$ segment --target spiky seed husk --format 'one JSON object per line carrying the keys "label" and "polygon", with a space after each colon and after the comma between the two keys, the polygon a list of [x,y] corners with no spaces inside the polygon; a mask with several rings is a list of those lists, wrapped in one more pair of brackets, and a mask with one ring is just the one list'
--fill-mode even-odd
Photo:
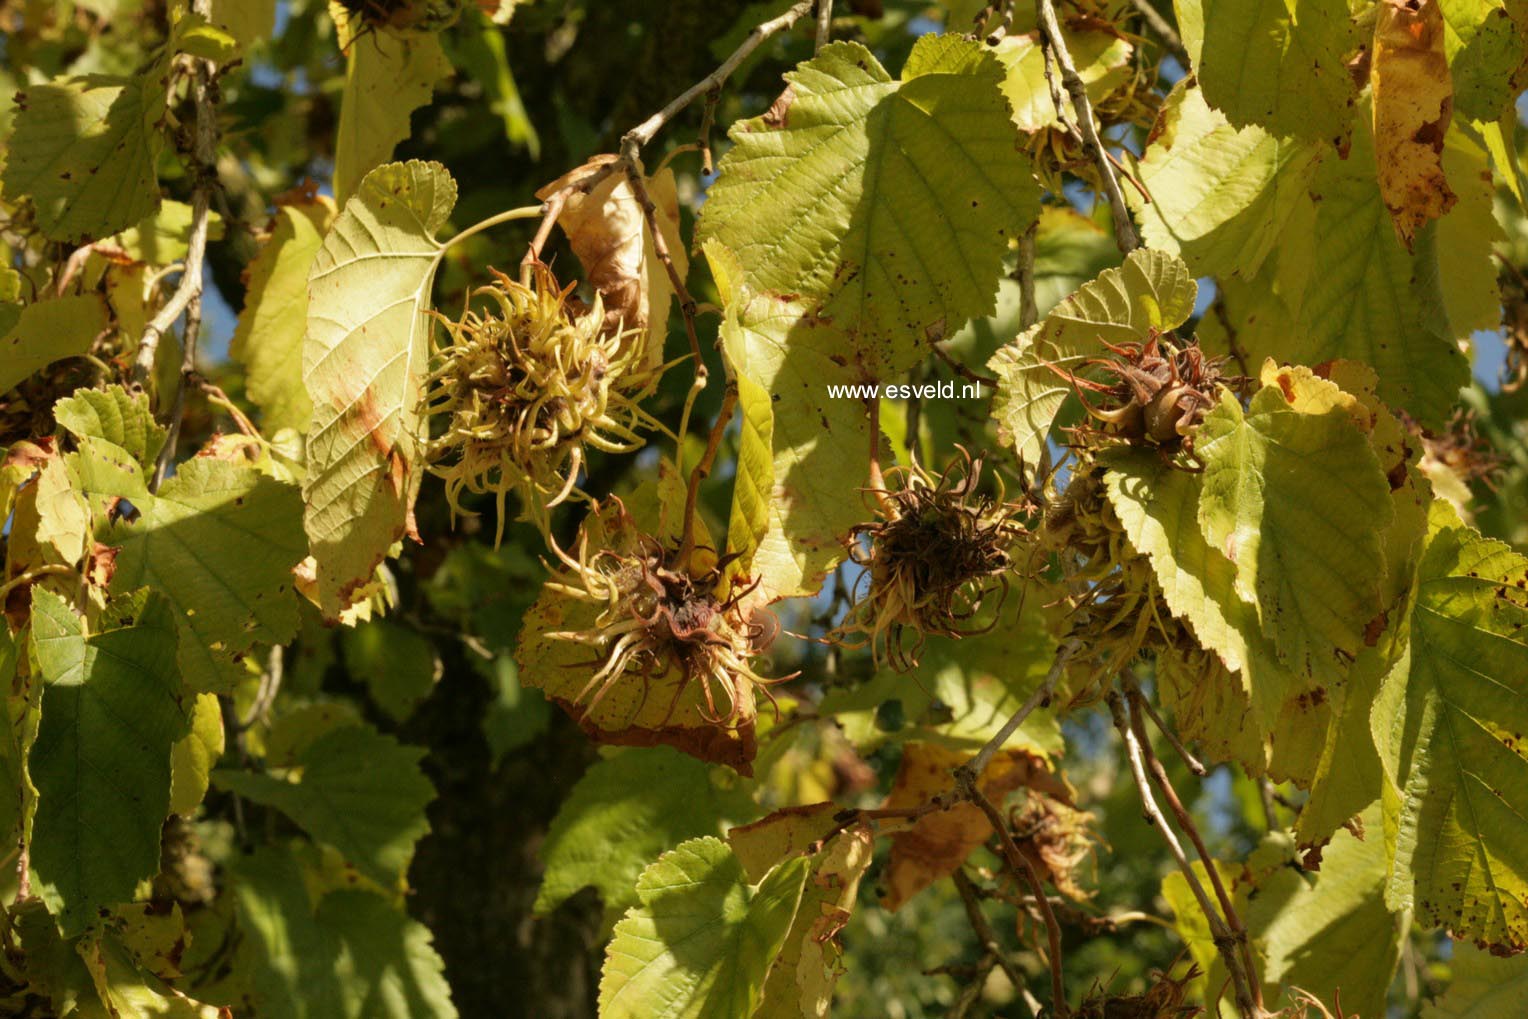
{"label": "spiky seed husk", "polygon": [[[425,455],[431,471],[444,479],[451,512],[463,514],[462,493],[493,493],[498,501],[500,538],[507,493],[519,493],[524,515],[544,526],[547,510],[571,497],[591,449],[612,453],[630,453],[644,445],[643,432],[659,426],[639,405],[639,395],[655,382],[657,373],[641,367],[646,351],[620,331],[605,330],[599,299],[585,312],[570,306],[571,287],[559,290],[549,274],[542,273],[529,288],[497,272],[495,284],[472,291],[460,319],[445,324],[449,340],[437,351],[435,367],[427,382],[426,413],[446,420],[444,430],[426,444]],[[473,299],[486,300],[486,310],[473,310]]]}
{"label": "spiky seed husk", "polygon": [[553,546],[567,570],[547,585],[565,596],[601,606],[593,624],[584,630],[551,633],[550,637],[594,648],[593,672],[575,700],[591,713],[611,690],[623,682],[646,682],[676,672],[680,677],[670,709],[672,713],[684,691],[697,683],[706,706],[701,715],[711,724],[729,728],[752,719],[755,691],[773,699],[768,687],[795,677],[768,678],[758,675],[752,665],[774,634],[759,608],[746,613],[741,604],[753,588],[745,579],[727,576],[730,557],[719,558],[709,549],[697,549],[685,565],[678,562],[678,552],[649,535],[640,536],[629,554],[604,548],[591,553],[583,536],[574,557]]}
{"label": "spiky seed husk", "polygon": [[857,633],[870,645],[877,665],[885,658],[899,672],[916,667],[928,633],[958,638],[984,632],[996,623],[996,611],[984,625],[976,622],[984,603],[997,592],[999,609],[1007,592],[1012,546],[1024,532],[1017,507],[1006,501],[1000,487],[995,497],[979,493],[982,463],[957,446],[958,455],[937,478],[919,465],[888,470],[888,489],[879,493],[878,519],[855,527],[850,534],[850,558],[867,569],[846,621],[833,636],[841,642],[851,642]]}
{"label": "spiky seed husk", "polygon": [[349,15],[371,28],[389,28],[402,31],[438,32],[452,26],[460,16],[464,5],[462,0],[335,0]]}

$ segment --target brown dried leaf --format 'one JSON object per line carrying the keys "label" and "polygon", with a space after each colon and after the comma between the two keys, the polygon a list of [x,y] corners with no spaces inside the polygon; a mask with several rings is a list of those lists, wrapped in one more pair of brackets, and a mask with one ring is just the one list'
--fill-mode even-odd
{"label": "brown dried leaf", "polygon": [[1372,71],[1373,115],[1380,188],[1398,235],[1410,250],[1416,232],[1428,221],[1441,217],[1457,202],[1447,183],[1442,164],[1442,151],[1453,107],[1453,86],[1444,50],[1444,20],[1437,0],[1383,0],[1375,27]]}
{"label": "brown dried leaf", "polygon": [[[618,158],[607,153],[597,156],[535,192],[543,201],[565,190],[569,191],[557,220],[583,267],[590,284],[603,296],[606,328],[633,330],[648,347],[644,365],[652,368],[661,363],[669,306],[675,290],[646,227],[641,206],[628,178],[621,172],[612,173],[586,193],[578,186]],[[689,266],[679,228],[679,209],[673,173],[664,169],[644,183],[654,207],[654,217],[678,276],[685,279]]]}
{"label": "brown dried leaf", "polygon": [[[962,802],[948,810],[923,816],[907,830],[891,834],[893,847],[885,874],[884,907],[894,911],[923,888],[959,869],[969,855],[994,834],[991,825],[977,806]],[[884,808],[914,807],[953,787],[952,771],[973,755],[926,743],[908,743]],[[1070,806],[1073,794],[1065,782],[1051,770],[1045,758],[1020,749],[996,754],[980,776],[979,787],[996,804],[1019,787],[1027,787]]]}

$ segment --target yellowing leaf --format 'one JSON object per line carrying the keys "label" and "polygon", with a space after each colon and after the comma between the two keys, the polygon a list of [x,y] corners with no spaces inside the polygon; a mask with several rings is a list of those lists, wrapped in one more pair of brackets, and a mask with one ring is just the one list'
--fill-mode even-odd
{"label": "yellowing leaf", "polygon": [[1181,83],[1169,94],[1138,167],[1139,175],[1152,200],[1143,202],[1132,188],[1126,192],[1137,210],[1147,245],[1180,254],[1195,275],[1234,275],[1249,279],[1256,275],[1298,203],[1302,200],[1322,154],[1321,144],[1279,137],[1253,125],[1238,129],[1207,103],[1201,89]]}
{"label": "yellowing leaf", "polygon": [[1184,41],[1206,99],[1239,127],[1258,125],[1276,135],[1328,141],[1341,147],[1350,129],[1355,88],[1344,61],[1360,42],[1346,0],[1276,0],[1254,4],[1241,0],[1176,0],[1175,7]]}
{"label": "yellowing leaf", "polygon": [[189,816],[201,802],[208,788],[210,773],[224,749],[224,731],[222,711],[217,696],[209,693],[197,694],[191,713],[190,731],[175,744],[172,751],[172,779],[170,811]]}
{"label": "yellowing leaf", "polygon": [[760,1002],[768,969],[780,954],[796,916],[807,876],[807,861],[799,859],[777,869],[757,885],[750,885],[737,858],[719,838],[695,838],[666,853],[644,871],[635,886],[641,904],[632,908],[618,925],[608,947],[600,987],[599,1012],[601,1019],[739,1019],[753,1015]]}
{"label": "yellowing leaf", "polygon": [[1443,172],[1442,152],[1452,110],[1453,88],[1444,49],[1444,19],[1438,0],[1386,0],[1379,4],[1372,51],[1373,120],[1380,188],[1400,238],[1410,250],[1418,228],[1452,209],[1456,199]]}
{"label": "yellowing leaf", "polygon": [[332,200],[319,195],[311,201],[278,205],[270,233],[249,269],[245,303],[230,346],[230,355],[245,365],[248,397],[262,410],[261,423],[268,434],[290,427],[305,432],[312,416],[312,404],[302,379],[302,352],[309,306],[308,277],[315,257],[336,214]]}
{"label": "yellowing leaf", "polygon": [[1379,581],[1385,570],[1381,533],[1393,516],[1389,484],[1367,440],[1349,411],[1338,405],[1320,414],[1295,407],[1295,392],[1275,383],[1258,390],[1246,413],[1228,396],[1206,418],[1195,441],[1195,452],[1205,465],[1198,520],[1207,541],[1236,566],[1238,592],[1256,605],[1264,633],[1272,639],[1282,657],[1302,673],[1319,677],[1330,674],[1359,650],[1365,626],[1379,614]]}
{"label": "yellowing leaf", "polygon": [[[992,826],[976,804],[962,803],[919,819],[908,828],[892,834],[893,848],[883,879],[886,890],[882,902],[887,909],[896,910],[917,892],[958,869],[970,854],[993,835]],[[913,807],[953,787],[953,769],[967,761],[971,755],[929,744],[911,743],[904,748],[901,764],[883,808]],[[1052,772],[1044,758],[1018,749],[996,753],[977,782],[983,793],[999,805],[1008,794],[1022,787],[1070,805],[1073,796],[1065,781]]]}
{"label": "yellowing leaf", "polygon": [[37,224],[48,238],[74,243],[106,236],[139,222],[156,209],[160,199],[154,166],[163,143],[158,124],[164,114],[164,77],[169,69],[159,63],[135,80],[107,75],[87,75],[31,86],[17,94],[18,110],[1,182],[9,199],[30,198],[37,209]]}
{"label": "yellowing leaf", "polygon": [[305,526],[317,564],[319,603],[325,617],[335,621],[401,537],[414,532],[411,509],[423,476],[415,460],[421,436],[421,388],[429,353],[427,312],[432,282],[443,250],[435,239],[456,201],[455,183],[439,163],[390,163],[371,172],[326,237],[311,267],[307,339],[304,344],[303,379],[314,409],[308,437],[308,473],[304,482]]}
{"label": "yellowing leaf", "polygon": [[1411,617],[1409,659],[1386,677],[1370,719],[1389,783],[1387,827],[1393,826],[1395,853],[1386,894],[1392,909],[1412,908],[1422,923],[1446,927],[1457,937],[1494,953],[1516,953],[1528,947],[1528,749],[1523,741],[1528,724],[1528,559],[1462,525],[1447,502],[1436,500],[1431,509],[1431,532],[1421,561]]}
{"label": "yellowing leaf", "polygon": [[334,191],[336,202],[343,207],[352,196],[360,193],[367,173],[390,159],[395,145],[409,136],[411,112],[430,101],[434,87],[453,72],[435,33],[374,30],[360,33],[350,40],[346,54],[347,66],[335,150]]}

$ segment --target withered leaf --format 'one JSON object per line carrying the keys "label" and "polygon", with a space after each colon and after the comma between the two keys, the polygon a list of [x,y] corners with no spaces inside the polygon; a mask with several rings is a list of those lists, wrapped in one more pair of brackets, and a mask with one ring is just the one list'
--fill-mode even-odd
{"label": "withered leaf", "polygon": [[1441,217],[1457,202],[1446,180],[1441,157],[1453,107],[1453,86],[1444,48],[1444,20],[1437,0],[1383,0],[1375,27],[1372,73],[1374,130],[1381,191],[1400,239],[1410,248],[1417,232],[1426,222]]}

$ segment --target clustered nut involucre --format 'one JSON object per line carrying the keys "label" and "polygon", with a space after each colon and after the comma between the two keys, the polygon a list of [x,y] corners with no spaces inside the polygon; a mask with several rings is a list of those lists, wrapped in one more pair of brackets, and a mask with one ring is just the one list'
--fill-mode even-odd
{"label": "clustered nut involucre", "polygon": [[[646,349],[621,330],[606,330],[600,300],[584,311],[570,301],[572,287],[560,290],[544,270],[529,288],[495,271],[496,283],[471,292],[460,320],[445,323],[449,339],[437,352],[434,370],[427,380],[427,415],[445,419],[445,429],[426,443],[425,453],[431,471],[444,479],[451,512],[462,513],[461,495],[491,493],[497,496],[501,539],[506,495],[518,493],[525,517],[544,525],[547,510],[572,496],[590,449],[619,454],[634,452],[644,444],[641,432],[659,427],[637,402],[659,373],[642,367]],[[486,299],[486,311],[473,310],[473,299]]]}
{"label": "clustered nut involucre", "polygon": [[670,718],[685,693],[696,683],[706,706],[700,713],[711,724],[730,728],[753,717],[753,692],[761,691],[774,702],[767,688],[795,677],[766,678],[755,672],[750,662],[765,650],[779,627],[764,609],[746,612],[741,603],[757,586],[727,571],[733,556],[717,557],[712,549],[698,548],[681,565],[678,552],[648,534],[639,535],[629,553],[603,548],[590,553],[585,532],[575,558],[556,549],[567,571],[547,583],[548,588],[575,600],[600,606],[599,613],[587,629],[550,633],[551,638],[585,645],[595,650],[594,672],[575,700],[587,715],[626,678],[645,683],[677,672],[679,678],[669,710]]}
{"label": "clustered nut involucre", "polygon": [[890,469],[888,489],[878,492],[878,520],[856,526],[850,533],[849,556],[866,570],[859,582],[854,605],[836,637],[863,634],[878,665],[884,657],[900,672],[916,667],[928,633],[957,638],[985,632],[996,624],[997,610],[982,623],[977,620],[984,603],[997,592],[999,611],[1008,590],[1012,546],[1023,533],[1018,507],[1005,500],[1000,479],[996,495],[980,494],[982,463],[957,446],[959,454],[937,478],[919,465]]}

